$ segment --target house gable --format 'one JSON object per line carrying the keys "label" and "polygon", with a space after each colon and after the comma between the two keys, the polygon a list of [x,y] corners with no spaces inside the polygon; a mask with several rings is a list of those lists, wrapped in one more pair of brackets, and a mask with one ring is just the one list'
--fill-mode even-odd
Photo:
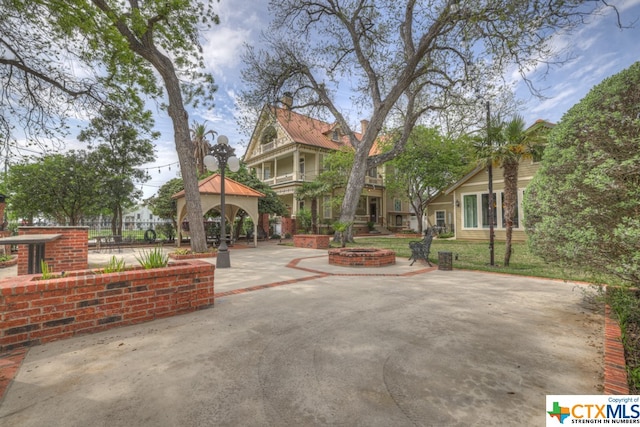
{"label": "house gable", "polygon": [[[427,208],[427,216],[430,224],[435,225],[437,221],[436,211],[441,211],[440,216],[445,218],[447,230],[454,229],[456,238],[463,240],[489,240],[486,214],[486,200],[488,193],[488,179],[487,168],[483,166],[478,166],[450,187],[434,196]],[[518,171],[518,202],[519,206],[517,226],[513,231],[513,241],[526,241],[526,235],[524,231],[521,205],[525,189],[533,178],[540,165],[535,159],[528,157],[520,161]],[[504,186],[504,170],[496,164],[493,169],[493,189],[496,196],[496,239],[504,241],[504,229],[501,215],[502,211],[502,201]],[[538,120],[524,132],[528,134],[541,137],[556,125],[543,120]],[[465,218],[468,213],[474,218]]]}

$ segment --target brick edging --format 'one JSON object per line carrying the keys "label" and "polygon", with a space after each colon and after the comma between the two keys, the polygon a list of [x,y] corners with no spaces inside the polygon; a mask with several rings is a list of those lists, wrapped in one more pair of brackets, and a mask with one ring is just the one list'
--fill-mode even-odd
{"label": "brick edging", "polygon": [[621,338],[621,330],[619,324],[612,316],[611,306],[606,305],[605,310],[605,330],[604,353],[604,394],[611,395],[629,395],[629,390],[623,344]]}

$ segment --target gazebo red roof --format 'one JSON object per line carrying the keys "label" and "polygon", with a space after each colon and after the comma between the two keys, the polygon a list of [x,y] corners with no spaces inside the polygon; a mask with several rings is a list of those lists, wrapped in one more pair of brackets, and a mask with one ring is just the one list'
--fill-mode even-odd
{"label": "gazebo red roof", "polygon": [[[258,197],[264,197],[264,194],[247,186],[229,178],[225,177],[225,195],[235,196]],[[221,194],[221,175],[217,173],[199,181],[198,185],[200,194]],[[185,191],[183,190],[171,196],[175,199],[185,196]]]}

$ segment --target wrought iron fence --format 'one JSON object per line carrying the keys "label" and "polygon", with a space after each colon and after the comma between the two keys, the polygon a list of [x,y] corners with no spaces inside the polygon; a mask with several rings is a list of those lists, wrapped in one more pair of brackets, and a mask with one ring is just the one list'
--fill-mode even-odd
{"label": "wrought iron fence", "polygon": [[[95,243],[97,238],[110,237],[115,235],[122,244],[134,244],[164,242],[169,242],[174,241],[176,233],[171,221],[146,221],[142,220],[130,221],[125,221],[120,232],[113,233],[110,220],[86,220],[76,225],[88,227],[88,237],[90,243]],[[17,235],[17,228],[22,225],[45,226],[67,226],[70,224],[61,224],[44,221],[37,221],[32,224],[15,222],[10,222],[7,228]]]}

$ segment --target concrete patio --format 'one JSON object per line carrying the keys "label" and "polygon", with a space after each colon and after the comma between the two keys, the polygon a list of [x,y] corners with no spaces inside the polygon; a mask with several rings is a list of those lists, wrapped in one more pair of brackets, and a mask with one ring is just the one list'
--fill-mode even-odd
{"label": "concrete patio", "polygon": [[[0,423],[4,426],[206,426],[360,425],[364,426],[467,425],[545,425],[545,394],[600,394],[603,381],[603,317],[583,300],[583,286],[558,281],[461,271],[442,271],[398,258],[396,266],[377,268],[346,268],[327,265],[327,250],[298,249],[269,243],[246,249],[231,248],[231,268],[215,270],[216,307],[189,314],[32,347],[0,404]],[[115,255],[136,264],[133,252],[90,254],[90,264],[100,263]]]}

